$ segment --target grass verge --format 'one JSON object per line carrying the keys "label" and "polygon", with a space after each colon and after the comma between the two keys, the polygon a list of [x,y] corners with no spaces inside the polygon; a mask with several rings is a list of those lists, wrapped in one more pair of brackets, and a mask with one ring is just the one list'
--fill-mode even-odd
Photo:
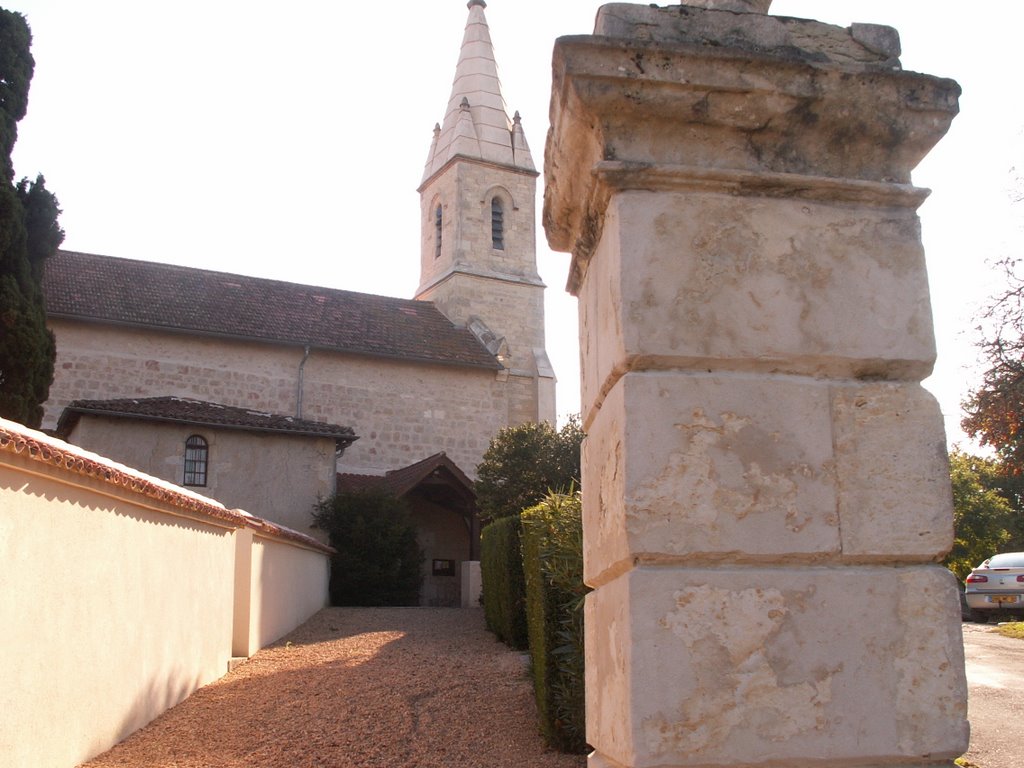
{"label": "grass verge", "polygon": [[1024,622],[1012,622],[999,625],[994,629],[1001,635],[1013,638],[1024,640]]}

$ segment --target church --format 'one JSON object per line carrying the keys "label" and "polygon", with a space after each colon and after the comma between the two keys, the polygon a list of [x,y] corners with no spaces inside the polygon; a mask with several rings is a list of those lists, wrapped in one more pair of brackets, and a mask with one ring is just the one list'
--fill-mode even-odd
{"label": "church", "polygon": [[518,115],[506,112],[482,0],[473,0],[444,120],[435,127],[419,189],[421,237],[419,288],[409,300],[108,256],[62,251],[48,261],[44,282],[48,320],[57,342],[55,375],[42,424],[74,444],[308,534],[312,504],[339,488],[386,487],[409,499],[426,556],[424,603],[445,604],[454,599],[446,578],[475,555],[478,526],[472,499],[472,477],[492,437],[503,427],[529,422],[555,422],[555,377],[545,349],[543,285],[536,267],[536,168]]}

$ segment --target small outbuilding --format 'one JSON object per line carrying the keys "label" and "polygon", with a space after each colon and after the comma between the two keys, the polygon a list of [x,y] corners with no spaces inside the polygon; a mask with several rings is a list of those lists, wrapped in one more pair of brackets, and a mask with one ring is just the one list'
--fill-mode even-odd
{"label": "small outbuilding", "polygon": [[179,397],[146,398],[105,400],[76,400],[64,409],[57,426],[57,434],[68,442],[163,479],[196,490],[232,508],[237,508],[323,540],[322,533],[311,528],[313,508],[318,500],[335,493],[337,459],[357,438],[352,428]]}

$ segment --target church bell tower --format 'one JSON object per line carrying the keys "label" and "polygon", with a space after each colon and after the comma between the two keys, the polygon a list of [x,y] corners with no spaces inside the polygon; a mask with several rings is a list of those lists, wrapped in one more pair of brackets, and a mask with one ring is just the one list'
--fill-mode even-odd
{"label": "church bell tower", "polygon": [[545,350],[543,291],[545,287],[537,271],[535,202],[537,173],[517,111],[510,120],[502,95],[483,0],[471,0],[466,28],[448,106],[442,124],[436,125],[419,192],[421,196],[421,277],[416,299],[433,301],[455,324],[470,328],[504,366],[510,392],[509,425],[530,421],[555,423],[554,374]]}

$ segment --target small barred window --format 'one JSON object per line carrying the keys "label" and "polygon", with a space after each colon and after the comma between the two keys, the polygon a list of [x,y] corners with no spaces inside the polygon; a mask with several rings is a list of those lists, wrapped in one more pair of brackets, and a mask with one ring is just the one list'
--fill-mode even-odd
{"label": "small barred window", "polygon": [[196,486],[205,487],[207,483],[208,456],[209,452],[208,443],[204,438],[198,435],[193,435],[187,438],[185,445],[184,477],[183,484],[187,486]]}

